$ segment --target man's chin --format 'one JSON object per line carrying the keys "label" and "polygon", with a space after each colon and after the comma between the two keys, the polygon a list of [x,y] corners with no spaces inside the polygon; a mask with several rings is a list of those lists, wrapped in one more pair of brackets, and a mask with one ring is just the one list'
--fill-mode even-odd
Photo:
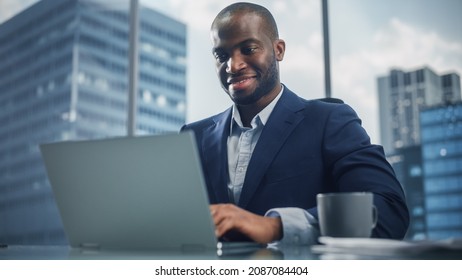
{"label": "man's chin", "polygon": [[255,101],[254,98],[250,97],[246,98],[231,98],[232,101],[237,105],[242,106],[246,106],[251,105],[255,103],[256,103],[256,99]]}
{"label": "man's chin", "polygon": [[232,92],[227,94],[231,97],[231,99],[235,104],[243,106],[248,105],[254,104],[257,100],[256,99],[255,101],[256,97],[255,93],[250,93],[250,94],[243,92]]}

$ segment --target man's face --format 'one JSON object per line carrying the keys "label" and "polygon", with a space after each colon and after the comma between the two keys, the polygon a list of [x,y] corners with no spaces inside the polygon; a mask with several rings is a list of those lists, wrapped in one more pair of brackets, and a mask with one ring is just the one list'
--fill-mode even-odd
{"label": "man's face", "polygon": [[262,97],[275,91],[279,82],[279,76],[276,52],[281,53],[277,49],[277,43],[273,42],[270,37],[263,20],[258,15],[251,13],[242,13],[219,20],[212,28],[211,33],[213,48],[213,54],[216,60],[216,68],[222,87],[234,102],[239,105],[245,105],[254,104]]}

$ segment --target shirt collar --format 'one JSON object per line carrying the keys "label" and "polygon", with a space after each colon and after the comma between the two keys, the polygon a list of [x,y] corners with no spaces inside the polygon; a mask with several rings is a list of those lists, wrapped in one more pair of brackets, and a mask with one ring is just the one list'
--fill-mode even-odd
{"label": "shirt collar", "polygon": [[[284,88],[284,87],[281,83],[281,90],[276,97],[272,100],[270,104],[269,104],[253,118],[251,122],[253,128],[256,123],[258,118],[263,125],[265,125],[278,101],[282,95]],[[232,119],[231,124],[230,131],[232,134],[233,124],[236,123],[239,127],[243,128],[244,127],[237,107],[236,104],[233,104],[232,109]]]}

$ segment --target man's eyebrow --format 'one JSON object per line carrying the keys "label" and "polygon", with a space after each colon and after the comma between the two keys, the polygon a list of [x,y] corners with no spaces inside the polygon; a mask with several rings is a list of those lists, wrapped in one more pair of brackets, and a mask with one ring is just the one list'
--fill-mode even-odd
{"label": "man's eyebrow", "polygon": [[[261,44],[261,41],[257,39],[251,38],[250,38],[236,44],[236,45],[232,47],[234,49],[239,48],[246,45],[251,44]],[[215,47],[213,48],[212,49],[212,54],[222,52],[224,51],[224,48],[220,47]]]}
{"label": "man's eyebrow", "polygon": [[253,44],[251,43],[257,44],[261,44],[261,41],[257,39],[251,38],[246,40],[245,40],[239,43],[238,46],[240,46],[248,44]]}

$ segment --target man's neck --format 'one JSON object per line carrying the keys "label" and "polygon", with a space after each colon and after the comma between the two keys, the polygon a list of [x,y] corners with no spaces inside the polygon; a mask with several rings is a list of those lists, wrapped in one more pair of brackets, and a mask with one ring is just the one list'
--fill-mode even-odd
{"label": "man's neck", "polygon": [[265,107],[261,108],[260,108],[254,104],[250,105],[237,105],[241,119],[242,123],[244,127],[251,127],[251,122],[254,117]]}
{"label": "man's neck", "polygon": [[256,102],[252,104],[246,105],[237,105],[242,123],[244,127],[251,127],[251,122],[254,117],[259,113],[275,99],[281,90],[281,84],[277,84],[279,85],[273,89],[272,92],[262,97]]}

